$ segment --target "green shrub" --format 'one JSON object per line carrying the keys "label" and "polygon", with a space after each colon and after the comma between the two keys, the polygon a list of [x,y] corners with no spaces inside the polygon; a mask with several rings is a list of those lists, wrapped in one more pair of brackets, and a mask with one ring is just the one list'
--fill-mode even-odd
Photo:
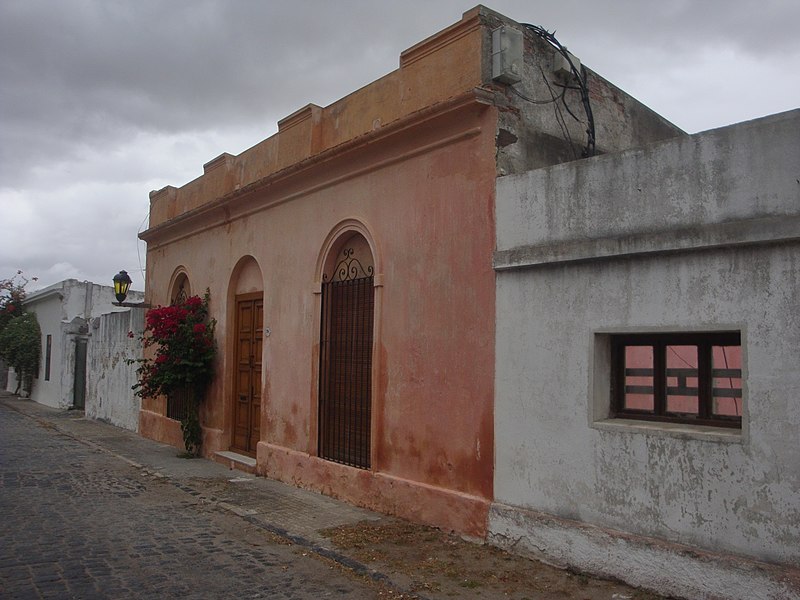
{"label": "green shrub", "polygon": [[31,313],[18,311],[16,316],[6,320],[0,332],[0,354],[5,360],[17,373],[18,383],[15,393],[19,393],[21,387],[30,393],[33,377],[38,371],[41,352],[41,331],[35,314]]}

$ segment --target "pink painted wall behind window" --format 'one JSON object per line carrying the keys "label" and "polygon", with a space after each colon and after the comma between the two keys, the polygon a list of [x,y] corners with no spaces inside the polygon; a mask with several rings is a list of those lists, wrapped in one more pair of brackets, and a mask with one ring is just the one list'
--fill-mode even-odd
{"label": "pink painted wall behind window", "polygon": [[[667,411],[672,413],[697,414],[698,400],[696,395],[690,392],[685,388],[697,388],[698,384],[696,373],[698,366],[697,347],[692,345],[669,345],[667,349],[667,388],[673,388],[673,393],[667,394]],[[741,346],[712,346],[712,371],[723,370],[742,370]],[[653,348],[649,346],[627,346],[625,350],[626,369],[649,369],[652,374],[654,356]],[[742,398],[718,396],[715,394],[713,404],[713,414],[725,416],[742,416]],[[625,394],[625,407],[629,409],[651,411],[655,408],[653,394],[639,390]],[[713,388],[720,391],[733,389],[740,390],[742,386],[741,378],[729,372],[713,377]],[[626,375],[625,386],[652,387],[654,383],[653,376],[639,373],[632,375]]]}

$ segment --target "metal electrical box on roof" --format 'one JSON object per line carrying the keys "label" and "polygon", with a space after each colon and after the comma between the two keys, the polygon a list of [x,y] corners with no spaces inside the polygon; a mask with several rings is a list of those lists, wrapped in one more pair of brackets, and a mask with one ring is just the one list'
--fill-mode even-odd
{"label": "metal electrical box on roof", "polygon": [[[553,66],[554,73],[559,76],[569,79],[573,74],[569,62],[565,56],[558,52],[554,53]],[[571,61],[578,73],[581,73],[581,62],[579,58],[574,55],[565,49],[565,50]]]}
{"label": "metal electrical box on roof", "polygon": [[502,26],[492,31],[492,77],[494,81],[509,84],[513,84],[521,81],[523,70],[523,35],[521,31],[506,26]]}

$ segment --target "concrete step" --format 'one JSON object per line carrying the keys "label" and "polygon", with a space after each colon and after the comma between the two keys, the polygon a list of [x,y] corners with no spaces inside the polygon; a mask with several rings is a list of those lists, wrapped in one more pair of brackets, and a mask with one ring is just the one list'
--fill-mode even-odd
{"label": "concrete step", "polygon": [[231,470],[236,469],[251,474],[255,474],[256,470],[256,459],[252,457],[244,455],[231,451],[220,451],[215,453],[214,458],[215,462],[228,466]]}

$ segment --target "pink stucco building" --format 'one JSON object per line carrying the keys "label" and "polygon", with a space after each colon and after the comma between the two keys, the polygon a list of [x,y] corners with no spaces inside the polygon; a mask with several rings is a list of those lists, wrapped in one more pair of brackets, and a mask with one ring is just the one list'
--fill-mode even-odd
{"label": "pink stucco building", "polygon": [[[278,122],[278,133],[236,156],[225,153],[205,164],[203,176],[178,188],[169,186],[151,194],[150,228],[140,236],[148,244],[146,294],[152,304],[169,304],[179,293],[210,291],[220,350],[216,376],[201,410],[205,453],[252,465],[258,473],[387,512],[475,535],[485,535],[493,489],[495,329],[495,184],[498,176],[579,158],[586,145],[586,123],[567,114],[584,115],[584,97],[565,86],[571,81],[552,46],[521,25],[480,6],[465,13],[460,21],[401,53],[399,69],[325,108],[311,104]],[[590,70],[582,70],[586,96],[591,100],[597,152],[611,152],[683,133]],[[142,402],[141,434],[179,446],[182,441],[174,406],[165,399]],[[550,98],[549,105],[529,101]]]}

